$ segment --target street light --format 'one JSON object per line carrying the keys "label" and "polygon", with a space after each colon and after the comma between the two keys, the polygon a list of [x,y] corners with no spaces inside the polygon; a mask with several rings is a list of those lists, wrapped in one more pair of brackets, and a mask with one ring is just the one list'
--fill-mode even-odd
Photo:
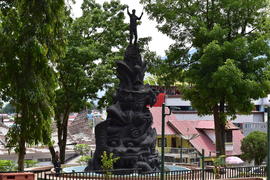
{"label": "street light", "polygon": [[267,175],[267,180],[270,180],[270,105],[269,98],[268,97],[261,99],[263,100],[262,104],[264,105],[264,108],[267,108],[267,165],[266,169],[267,173],[266,171]]}
{"label": "street light", "polygon": [[268,146],[267,151],[267,180],[270,180],[270,107],[268,103],[267,112],[267,148]]}
{"label": "street light", "polygon": [[165,108],[166,106],[164,102],[162,105],[162,130],[161,135],[162,133],[161,142],[161,175],[160,179],[163,180],[164,180],[164,153],[165,137],[165,117],[168,115],[171,115],[171,110],[169,106],[168,105],[169,109],[169,113],[167,114],[165,112]]}

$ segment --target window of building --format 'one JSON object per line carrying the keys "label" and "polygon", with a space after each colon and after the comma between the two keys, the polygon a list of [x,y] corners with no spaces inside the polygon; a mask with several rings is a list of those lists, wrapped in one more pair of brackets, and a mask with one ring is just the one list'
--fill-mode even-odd
{"label": "window of building", "polygon": [[195,111],[195,109],[191,106],[171,106],[171,110],[176,111]]}
{"label": "window of building", "polygon": [[260,111],[260,105],[255,105],[255,109],[256,111]]}
{"label": "window of building", "polygon": [[[162,138],[158,138],[158,147],[161,147],[162,142]],[[164,145],[165,143],[164,147],[167,147],[167,139],[165,137],[165,140]]]}
{"label": "window of building", "polygon": [[225,133],[225,142],[229,143],[233,142],[233,139],[232,130],[227,130]]}

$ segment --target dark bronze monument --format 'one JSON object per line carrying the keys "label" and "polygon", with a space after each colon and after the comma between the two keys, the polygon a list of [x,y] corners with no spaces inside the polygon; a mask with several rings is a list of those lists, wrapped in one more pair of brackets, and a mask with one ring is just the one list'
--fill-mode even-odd
{"label": "dark bronze monument", "polygon": [[[105,150],[108,153],[113,153],[115,157],[121,157],[114,165],[114,169],[137,169],[141,172],[151,172],[159,170],[159,159],[155,149],[156,143],[156,130],[151,127],[153,119],[151,113],[148,108],[148,106],[152,106],[156,101],[156,93],[147,85],[143,85],[144,74],[146,70],[146,64],[142,60],[137,43],[136,32],[135,37],[135,41],[133,45],[131,37],[130,44],[126,50],[123,61],[117,61],[117,75],[120,80],[120,84],[117,91],[114,104],[107,108],[108,115],[106,120],[95,127],[96,149],[93,159],[88,164],[86,171],[97,170],[101,170],[101,156]],[[137,32],[136,27],[129,27]],[[135,24],[130,24],[131,26]]]}

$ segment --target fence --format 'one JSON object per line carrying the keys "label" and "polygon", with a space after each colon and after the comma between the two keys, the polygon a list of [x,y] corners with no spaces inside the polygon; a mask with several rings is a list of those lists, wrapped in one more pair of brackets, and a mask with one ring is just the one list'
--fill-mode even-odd
{"label": "fence", "polygon": [[43,170],[36,170],[28,171],[34,173],[35,175],[35,180],[41,180],[46,179],[46,175],[49,171],[50,173],[50,169],[47,169]]}
{"label": "fence", "polygon": [[[165,180],[209,180],[216,179],[218,175],[222,179],[235,178],[258,177],[266,177],[266,172],[265,167],[261,166],[253,166],[251,167],[229,167],[220,169],[220,172],[217,176],[213,171],[213,169],[209,169],[201,170],[203,169],[194,170],[172,171],[168,171],[164,173]],[[160,180],[160,172],[151,173],[143,174],[138,174],[136,170],[132,171],[132,173],[130,169],[128,175],[122,174],[127,170],[115,171],[110,171],[108,175],[104,174],[104,171],[94,172],[80,172],[64,173],[58,174],[46,173],[44,177],[45,180],[79,180],[83,179],[88,180],[97,180],[101,179],[108,180]]]}
{"label": "fence", "polygon": [[[190,164],[193,163],[198,164],[200,161],[201,156],[195,148],[178,148],[170,147],[166,147],[164,148],[165,158],[165,162],[175,162],[186,163]],[[157,149],[160,155],[161,151],[161,147],[158,147]]]}

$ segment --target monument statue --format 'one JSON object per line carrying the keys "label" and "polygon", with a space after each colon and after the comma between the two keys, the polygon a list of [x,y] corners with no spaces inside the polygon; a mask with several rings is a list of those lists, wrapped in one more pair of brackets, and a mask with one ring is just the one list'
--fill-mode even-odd
{"label": "monument statue", "polygon": [[129,7],[127,7],[127,12],[130,18],[130,44],[132,44],[133,36],[133,35],[135,36],[135,40],[134,44],[138,43],[137,42],[138,35],[137,34],[137,20],[140,20],[142,18],[143,12],[142,12],[140,17],[138,17],[135,15],[136,11],[134,8],[132,11],[132,15],[129,11]]}
{"label": "monument statue", "polygon": [[142,18],[136,18],[134,9],[133,14],[129,14],[131,18],[130,33],[135,35],[135,44],[130,43],[125,52],[124,59],[123,61],[117,61],[117,76],[120,80],[120,84],[115,95],[114,104],[107,108],[108,115],[106,120],[102,122],[95,127],[96,148],[93,158],[88,163],[86,171],[101,170],[101,156],[105,150],[108,153],[113,153],[115,157],[121,157],[114,165],[114,169],[137,169],[141,172],[154,172],[159,171],[160,162],[158,156],[158,154],[155,149],[156,145],[156,130],[151,127],[153,118],[148,106],[155,105],[156,99],[156,92],[151,89],[149,85],[144,85],[143,81],[146,68],[146,64],[142,60],[139,49],[136,43],[137,39],[137,33],[135,24],[136,20]]}

